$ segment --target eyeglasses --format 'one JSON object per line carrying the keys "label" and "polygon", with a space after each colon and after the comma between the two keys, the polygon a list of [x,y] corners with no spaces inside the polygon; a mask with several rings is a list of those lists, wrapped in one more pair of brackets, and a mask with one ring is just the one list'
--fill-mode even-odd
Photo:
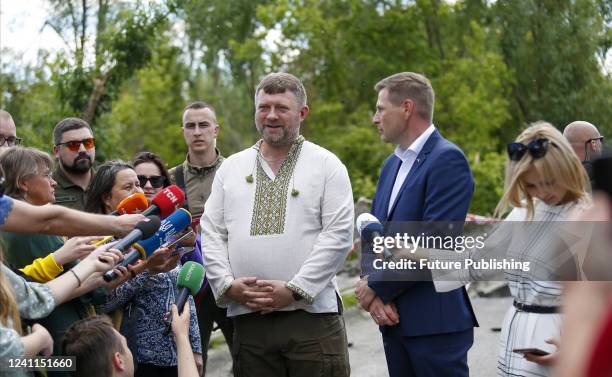
{"label": "eyeglasses", "polygon": [[513,161],[520,161],[525,154],[529,151],[529,152],[534,159],[538,159],[543,157],[546,155],[548,148],[551,143],[548,139],[541,138],[532,141],[526,145],[518,142],[514,142],[507,145],[507,151],[509,159]]}
{"label": "eyeglasses", "polygon": [[154,188],[158,188],[162,187],[165,181],[165,177],[161,176],[152,176],[148,177],[143,175],[137,175],[140,185],[140,187],[144,187],[146,185],[147,181],[150,182],[152,187]]}
{"label": "eyeglasses", "polygon": [[17,137],[11,136],[8,137],[0,135],[0,146],[4,145],[6,142],[9,147],[11,147],[17,145],[18,145],[21,143],[22,139]]}
{"label": "eyeglasses", "polygon": [[40,176],[44,178],[51,181],[52,179],[53,181],[53,173],[52,171],[48,171],[44,173],[41,173]]}
{"label": "eyeglasses", "polygon": [[603,144],[604,136],[600,136],[598,137],[592,138],[585,141],[585,148],[587,148],[589,144],[593,143],[594,142],[598,141]]}
{"label": "eyeglasses", "polygon": [[55,144],[58,146],[65,145],[70,151],[74,152],[78,152],[80,148],[81,144],[87,149],[90,150],[94,148],[95,146],[95,139],[93,138],[87,138],[89,139],[78,140]]}

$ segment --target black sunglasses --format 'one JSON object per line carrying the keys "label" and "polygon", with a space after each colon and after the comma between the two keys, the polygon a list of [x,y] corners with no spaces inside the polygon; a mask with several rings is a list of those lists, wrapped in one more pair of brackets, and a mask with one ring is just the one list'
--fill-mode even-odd
{"label": "black sunglasses", "polygon": [[530,143],[526,145],[518,142],[509,143],[507,146],[507,151],[509,159],[513,161],[519,161],[528,151],[534,159],[538,159],[543,157],[546,155],[548,148],[551,143],[548,139],[543,138],[539,138],[530,142]]}
{"label": "black sunglasses", "polygon": [[159,188],[163,186],[165,179],[163,176],[152,176],[148,177],[143,175],[137,175],[140,185],[140,187],[144,187],[148,181],[150,182],[152,187],[155,188]]}

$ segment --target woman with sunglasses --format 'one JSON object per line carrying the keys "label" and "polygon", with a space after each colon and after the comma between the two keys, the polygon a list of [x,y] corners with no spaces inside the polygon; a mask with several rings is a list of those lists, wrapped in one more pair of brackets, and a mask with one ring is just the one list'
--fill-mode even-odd
{"label": "woman with sunglasses", "polygon": [[136,154],[132,162],[142,189],[150,204],[153,197],[164,188],[170,185],[170,177],[167,169],[164,163],[159,156],[150,152],[144,151]]}
{"label": "woman with sunglasses", "polygon": [[[534,265],[529,271],[508,268],[503,270],[467,268],[451,269],[430,269],[437,292],[445,292],[477,280],[491,280],[503,274],[514,300],[505,317],[502,328],[496,373],[500,376],[549,376],[555,356],[557,340],[560,339],[562,287],[558,280],[567,271],[548,267],[560,265],[562,261],[570,261],[567,272],[575,268],[566,254],[567,247],[547,231],[558,221],[563,221],[573,212],[586,206],[590,201],[588,191],[588,178],[578,158],[562,134],[551,125],[544,122],[537,122],[522,132],[514,143],[509,144],[504,193],[495,211],[498,218],[510,207],[514,207],[505,219],[484,241],[482,248],[472,247],[460,253],[454,251],[422,248],[398,249],[394,254],[394,259],[403,259],[459,262],[462,267],[466,260],[488,260],[493,257]],[[546,355],[536,355],[537,351],[529,352],[517,352],[513,350],[534,348],[546,351]]]}
{"label": "woman with sunglasses", "polygon": [[[155,376],[176,375],[177,367],[177,349],[172,337],[163,335],[165,327],[164,316],[170,308],[166,308],[166,303],[173,303],[178,292],[176,283],[179,271],[176,265],[181,255],[164,248],[155,252],[159,255],[168,255],[163,268],[152,269],[146,266],[154,256],[132,270],[135,271],[133,278],[120,285],[111,292],[104,304],[96,306],[96,310],[101,313],[108,313],[123,308],[123,317],[120,331],[128,340],[128,345],[134,355],[137,366],[135,376]],[[140,152],[134,157],[132,169],[130,164],[130,181],[137,185],[150,202],[156,194],[169,185],[170,180],[164,162],[152,152]],[[191,344],[197,365],[202,366],[201,344],[194,303],[190,297],[191,322],[190,329]],[[112,189],[106,189],[110,196],[109,206],[114,205],[131,193],[123,192],[116,187]],[[120,172],[116,174],[117,182],[121,181]],[[113,192],[123,194],[113,196]],[[97,173],[104,169],[102,165]]]}

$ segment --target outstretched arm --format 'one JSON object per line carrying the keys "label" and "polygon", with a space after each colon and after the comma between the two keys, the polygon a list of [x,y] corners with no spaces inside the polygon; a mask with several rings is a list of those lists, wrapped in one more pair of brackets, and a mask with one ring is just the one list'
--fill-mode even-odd
{"label": "outstretched arm", "polygon": [[23,233],[52,234],[69,236],[92,235],[111,235],[123,236],[130,232],[138,222],[144,220],[144,216],[138,214],[115,216],[92,214],[55,205],[35,206],[21,201],[5,198],[1,200],[12,200],[12,209],[9,213],[1,230]]}

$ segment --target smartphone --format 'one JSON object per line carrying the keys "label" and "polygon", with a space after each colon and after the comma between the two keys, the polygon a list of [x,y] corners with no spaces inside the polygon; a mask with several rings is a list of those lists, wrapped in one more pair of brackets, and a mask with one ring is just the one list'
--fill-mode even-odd
{"label": "smartphone", "polygon": [[513,352],[521,354],[532,354],[538,356],[545,356],[550,354],[549,352],[536,348],[517,348],[513,349]]}
{"label": "smartphone", "polygon": [[192,252],[194,249],[195,251],[195,247],[187,246],[179,246],[171,253],[174,255],[180,255],[181,257],[185,254]]}
{"label": "smartphone", "polygon": [[194,234],[194,232],[193,231],[189,231],[189,232],[173,241],[163,244],[161,247],[171,248],[175,246],[180,243],[180,242],[193,236]]}

